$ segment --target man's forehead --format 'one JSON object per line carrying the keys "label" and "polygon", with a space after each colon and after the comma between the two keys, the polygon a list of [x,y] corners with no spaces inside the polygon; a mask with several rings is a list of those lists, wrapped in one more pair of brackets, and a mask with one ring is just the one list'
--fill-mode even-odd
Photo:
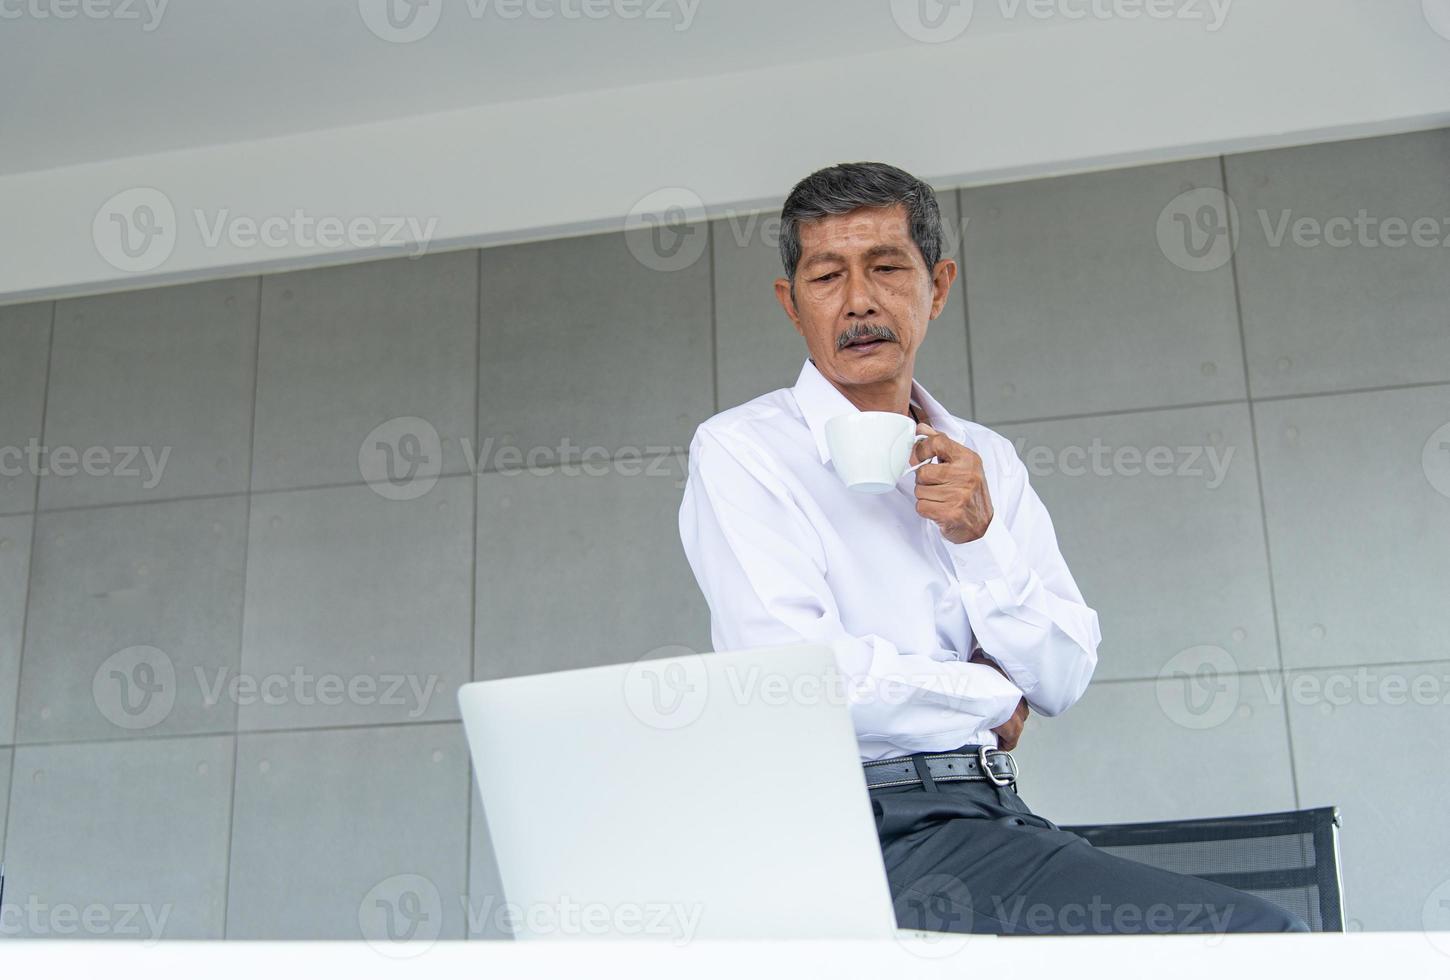
{"label": "man's forehead", "polygon": [[804,223],[800,227],[799,234],[803,253],[828,248],[835,250],[845,247],[864,249],[879,245],[897,245],[908,248],[912,243],[908,219],[904,205],[898,204],[888,207],[865,207],[840,215],[830,215]]}

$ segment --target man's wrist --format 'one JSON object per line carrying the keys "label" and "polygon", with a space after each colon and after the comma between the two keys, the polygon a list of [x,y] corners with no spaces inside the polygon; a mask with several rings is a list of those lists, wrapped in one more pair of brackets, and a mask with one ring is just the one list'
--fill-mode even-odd
{"label": "man's wrist", "polygon": [[1016,543],[995,511],[982,537],[960,544],[948,542],[948,548],[958,577],[964,581],[981,582],[1004,577],[1017,560],[1018,554]]}

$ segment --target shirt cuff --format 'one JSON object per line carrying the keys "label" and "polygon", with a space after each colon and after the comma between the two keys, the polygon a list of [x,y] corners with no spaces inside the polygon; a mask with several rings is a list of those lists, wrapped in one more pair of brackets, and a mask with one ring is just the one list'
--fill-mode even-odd
{"label": "shirt cuff", "polygon": [[1009,570],[1018,560],[1018,550],[1015,542],[999,518],[999,512],[994,512],[985,533],[978,539],[961,544],[948,543],[948,547],[958,578],[965,582],[981,583],[993,579],[1006,578]]}
{"label": "shirt cuff", "polygon": [[1020,701],[1025,697],[1024,693],[1009,679],[990,666],[977,664],[993,675],[993,680],[984,686],[990,687],[993,698],[996,703],[996,712],[984,720],[983,728],[989,730],[1006,723],[1014,714]]}

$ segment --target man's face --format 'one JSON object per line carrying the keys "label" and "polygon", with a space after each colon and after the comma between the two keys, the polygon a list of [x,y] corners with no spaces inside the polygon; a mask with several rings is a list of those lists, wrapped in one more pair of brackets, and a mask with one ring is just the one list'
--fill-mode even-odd
{"label": "man's face", "polygon": [[776,280],[777,297],[806,343],[811,357],[823,375],[842,386],[871,385],[911,376],[916,353],[925,337],[929,321],[940,314],[956,274],[956,263],[948,258],[938,262],[935,270],[929,270],[910,235],[905,205],[883,208],[870,207],[805,223],[799,229],[802,252],[796,275],[793,298],[789,279]]}

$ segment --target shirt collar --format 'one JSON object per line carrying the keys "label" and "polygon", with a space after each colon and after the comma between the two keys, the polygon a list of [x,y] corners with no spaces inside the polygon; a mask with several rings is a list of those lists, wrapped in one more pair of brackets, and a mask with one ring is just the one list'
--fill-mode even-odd
{"label": "shirt collar", "polygon": [[[825,423],[835,416],[859,411],[833,384],[822,375],[814,363],[807,357],[792,391],[793,395],[812,434],[823,464],[831,459],[825,432]],[[931,426],[957,441],[962,441],[964,433],[954,417],[918,382],[913,379],[911,401]]]}

